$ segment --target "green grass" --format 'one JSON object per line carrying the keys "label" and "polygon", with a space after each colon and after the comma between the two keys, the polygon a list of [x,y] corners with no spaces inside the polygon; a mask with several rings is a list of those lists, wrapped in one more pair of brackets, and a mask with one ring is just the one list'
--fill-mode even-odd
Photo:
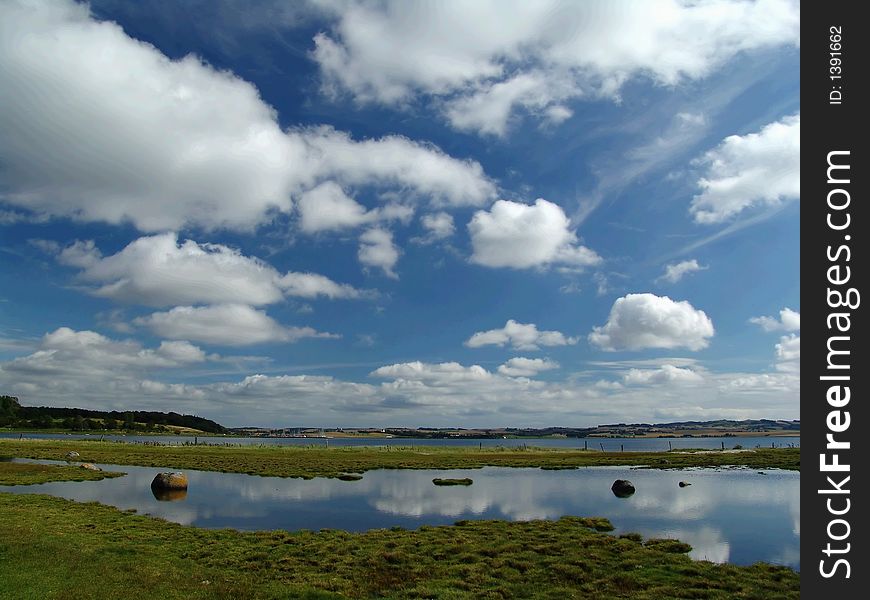
{"label": "green grass", "polygon": [[0,456],[46,459],[63,459],[66,453],[72,450],[79,452],[81,461],[101,463],[244,473],[268,476],[295,477],[337,477],[343,473],[360,473],[375,469],[456,469],[479,468],[484,466],[558,468],[593,466],[639,465],[662,469],[701,467],[743,466],[755,469],[772,468],[800,470],[800,448],[764,448],[739,452],[704,451],[640,452],[603,452],[568,449],[445,447],[340,447],[336,448],[285,446],[166,446],[78,440],[0,440]]}
{"label": "green grass", "polygon": [[92,481],[106,478],[123,476],[125,473],[98,471],[92,471],[76,466],[47,465],[27,463],[0,462],[0,485],[27,485],[58,481]]}
{"label": "green grass", "polygon": [[[243,533],[231,530],[203,530],[139,516],[96,504],[80,504],[46,496],[0,495],[0,599],[150,597],[175,598],[640,598],[799,598],[799,576],[790,569],[761,564],[745,567],[691,561],[685,554],[690,546],[676,540],[644,540],[635,533],[617,537],[599,533],[613,529],[607,519],[566,517],[559,520],[518,523],[499,521],[465,521],[451,527],[422,527],[414,532],[396,528],[357,534],[340,531]],[[765,449],[742,453],[608,453],[545,449],[415,447],[411,448],[172,447],[90,441],[0,440],[0,455],[61,460],[71,449],[79,452],[82,461],[304,477],[336,477],[378,468],[470,468],[486,466],[569,468],[580,466],[642,464],[660,468],[738,465],[799,469],[798,449]],[[19,483],[109,476],[75,467],[0,463],[0,472]]]}
{"label": "green grass", "polygon": [[48,496],[0,494],[0,598],[29,599],[153,598],[248,598],[253,600],[271,598],[553,598],[623,598],[652,600],[665,598],[758,599],[799,598],[799,575],[791,569],[761,564],[745,567],[692,561],[684,553],[689,547],[673,540],[643,540],[637,535],[618,537],[595,531],[611,529],[606,519],[563,518],[556,521],[507,522],[501,521],[464,521],[449,527],[422,527],[414,532],[396,528],[357,534],[331,530],[316,532],[246,532],[198,529],[131,514],[94,503],[80,504]]}

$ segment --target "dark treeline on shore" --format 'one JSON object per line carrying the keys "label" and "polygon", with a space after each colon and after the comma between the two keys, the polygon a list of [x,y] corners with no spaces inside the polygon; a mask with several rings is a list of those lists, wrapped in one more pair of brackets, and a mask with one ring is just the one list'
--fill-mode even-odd
{"label": "dark treeline on shore", "polygon": [[129,431],[162,432],[171,431],[167,426],[188,428],[210,433],[225,433],[226,429],[218,423],[204,418],[191,415],[184,415],[173,412],[141,411],[103,411],[75,408],[37,407],[21,406],[17,397],[2,395],[0,399],[0,427],[8,427],[42,429],[63,429],[73,431],[125,430]]}

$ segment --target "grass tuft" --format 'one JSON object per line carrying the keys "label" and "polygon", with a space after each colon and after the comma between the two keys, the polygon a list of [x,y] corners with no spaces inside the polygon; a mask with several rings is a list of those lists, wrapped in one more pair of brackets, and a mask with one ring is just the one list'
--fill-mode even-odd
{"label": "grass tuft", "polygon": [[92,481],[121,476],[126,474],[117,472],[93,471],[84,469],[77,465],[48,465],[29,463],[0,462],[0,485],[29,485],[60,481]]}

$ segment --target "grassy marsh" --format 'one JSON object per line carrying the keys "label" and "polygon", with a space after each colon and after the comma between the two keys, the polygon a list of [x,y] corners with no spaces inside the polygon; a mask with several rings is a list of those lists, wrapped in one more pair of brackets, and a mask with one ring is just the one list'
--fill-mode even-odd
{"label": "grassy marsh", "polygon": [[48,465],[24,463],[0,462],[0,485],[28,485],[59,481],[91,481],[123,476],[125,473],[100,471],[93,471],[84,469],[77,465]]}
{"label": "grassy marsh", "polygon": [[397,528],[356,534],[332,530],[293,532],[247,532],[198,529],[131,514],[94,503],[82,504],[45,496],[0,494],[0,598],[38,599],[134,597],[187,598],[440,598],[625,598],[638,599],[689,598],[729,599],[738,598],[799,598],[799,575],[791,569],[761,564],[745,567],[692,561],[684,554],[689,546],[675,541],[643,540],[637,535],[618,537],[601,533],[612,528],[606,519],[567,517],[554,521],[464,521],[453,526],[425,527],[412,531]]}
{"label": "grassy marsh", "polygon": [[702,467],[742,466],[755,469],[774,468],[800,470],[800,448],[762,448],[739,451],[605,452],[568,449],[446,447],[326,447],[209,445],[187,446],[169,446],[74,440],[0,440],[0,456],[60,460],[71,450],[79,452],[81,461],[86,462],[231,472],[284,477],[337,477],[344,473],[360,473],[375,469],[465,469],[489,466],[512,467],[565,468],[591,466],[637,465],[663,469]]}

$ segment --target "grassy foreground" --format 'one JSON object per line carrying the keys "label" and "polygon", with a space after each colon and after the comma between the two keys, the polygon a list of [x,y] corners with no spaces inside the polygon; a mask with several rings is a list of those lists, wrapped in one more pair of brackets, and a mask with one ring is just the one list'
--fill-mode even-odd
{"label": "grassy foreground", "polygon": [[248,532],[196,529],[132,514],[94,503],[82,504],[47,496],[0,494],[0,598],[33,599],[144,598],[312,598],[621,598],[644,599],[681,598],[799,598],[799,574],[787,568],[760,564],[746,567],[692,561],[684,554],[689,547],[673,540],[640,540],[640,535],[617,537],[598,532],[612,528],[607,520],[566,517],[556,521],[509,522],[499,521],[467,521],[444,527],[422,527],[415,531],[392,529],[357,534],[331,530],[316,532]]}
{"label": "grassy foreground", "polygon": [[337,477],[343,473],[360,473],[375,469],[445,469],[478,468],[486,466],[558,468],[591,466],[641,465],[657,468],[744,466],[756,469],[771,468],[800,470],[800,448],[762,448],[737,452],[722,451],[622,452],[605,452],[546,448],[402,447],[341,447],[337,448],[278,446],[165,446],[77,440],[0,440],[0,456],[60,460],[71,450],[79,452],[81,461],[87,462],[245,473],[267,476],[296,477]]}
{"label": "grassy foreground", "polygon": [[0,485],[27,485],[58,481],[90,481],[121,476],[125,473],[98,471],[92,471],[76,466],[45,465],[37,464],[0,462]]}

